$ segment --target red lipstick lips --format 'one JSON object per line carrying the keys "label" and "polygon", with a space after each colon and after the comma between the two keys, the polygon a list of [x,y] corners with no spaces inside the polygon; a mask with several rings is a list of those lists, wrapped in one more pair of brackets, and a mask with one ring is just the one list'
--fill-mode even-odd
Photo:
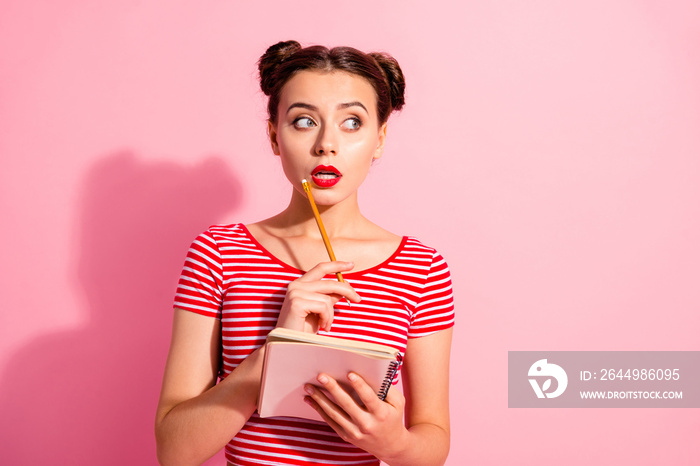
{"label": "red lipstick lips", "polygon": [[311,178],[316,186],[323,188],[328,188],[333,186],[339,181],[342,175],[334,166],[319,165],[312,171]]}

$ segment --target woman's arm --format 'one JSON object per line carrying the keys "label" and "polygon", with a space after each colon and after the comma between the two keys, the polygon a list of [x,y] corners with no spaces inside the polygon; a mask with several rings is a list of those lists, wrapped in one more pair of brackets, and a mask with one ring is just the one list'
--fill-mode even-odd
{"label": "woman's arm", "polygon": [[262,363],[263,349],[256,350],[220,383],[216,384],[221,355],[220,320],[177,309],[174,315],[172,338],[164,375],[162,388],[157,410],[155,426],[158,460],[163,465],[198,465],[215,454],[235,436],[256,409]]}
{"label": "woman's arm", "polygon": [[443,465],[447,457],[450,445],[449,393],[449,368],[452,328],[424,337],[409,339],[402,374],[403,386],[406,399],[405,421],[412,438],[407,447],[395,458],[387,458],[386,462],[391,465],[411,464],[432,465]]}
{"label": "woman's arm", "polygon": [[321,390],[308,385],[311,403],[330,425],[343,439],[371,453],[391,466],[412,465],[443,465],[449,451],[450,436],[449,419],[449,363],[452,329],[447,329],[425,337],[410,339],[408,343],[402,373],[405,397],[396,390],[390,390],[384,403],[361,378],[349,376],[349,383],[357,392],[366,407],[359,406],[331,377],[324,374],[319,375],[319,383],[330,393],[334,401],[325,396]]}

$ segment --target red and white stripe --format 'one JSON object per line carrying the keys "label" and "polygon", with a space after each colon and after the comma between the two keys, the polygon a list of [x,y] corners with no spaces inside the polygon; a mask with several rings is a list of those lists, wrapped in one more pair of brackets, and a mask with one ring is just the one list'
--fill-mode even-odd
{"label": "red and white stripe", "polygon": [[[303,272],[277,259],[255,240],[243,224],[214,226],[196,238],[188,253],[178,287],[174,307],[220,319],[222,324],[223,366],[221,378],[225,377],[253,351],[264,343],[267,335],[275,326],[289,283],[301,276]],[[437,252],[411,237],[404,237],[398,249],[388,260],[368,270],[344,274],[344,278],[362,296],[362,302],[349,305],[344,301],[337,302],[331,331],[319,333],[350,339],[384,344],[399,349],[403,358],[408,338],[422,337],[450,327],[455,323],[451,280],[447,263]],[[236,465],[357,465],[380,464],[372,455],[344,441],[325,423],[295,418],[260,418],[255,414],[226,448],[227,460]]]}

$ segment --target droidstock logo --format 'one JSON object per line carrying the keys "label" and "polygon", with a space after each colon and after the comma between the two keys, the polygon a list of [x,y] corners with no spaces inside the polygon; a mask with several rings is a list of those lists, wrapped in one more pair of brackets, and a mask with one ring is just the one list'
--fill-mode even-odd
{"label": "droidstock logo", "polygon": [[[555,398],[561,395],[566,389],[568,382],[568,378],[566,373],[560,366],[547,362],[547,359],[542,359],[535,362],[528,371],[529,381],[538,398]],[[556,380],[556,387],[553,391],[547,392],[551,387],[552,378]],[[542,385],[537,381],[542,379]]]}

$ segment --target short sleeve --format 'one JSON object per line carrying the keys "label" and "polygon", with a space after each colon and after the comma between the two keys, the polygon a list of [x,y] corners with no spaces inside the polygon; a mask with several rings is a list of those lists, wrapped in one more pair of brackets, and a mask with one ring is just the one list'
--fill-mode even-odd
{"label": "short sleeve", "polygon": [[207,316],[221,319],[223,271],[221,256],[216,240],[210,232],[205,232],[198,236],[193,242],[187,254],[179,282],[174,302],[174,307]]}
{"label": "short sleeve", "polygon": [[412,322],[408,334],[409,338],[423,337],[454,326],[454,306],[451,276],[447,262],[439,253],[434,252],[426,281],[413,313]]}

